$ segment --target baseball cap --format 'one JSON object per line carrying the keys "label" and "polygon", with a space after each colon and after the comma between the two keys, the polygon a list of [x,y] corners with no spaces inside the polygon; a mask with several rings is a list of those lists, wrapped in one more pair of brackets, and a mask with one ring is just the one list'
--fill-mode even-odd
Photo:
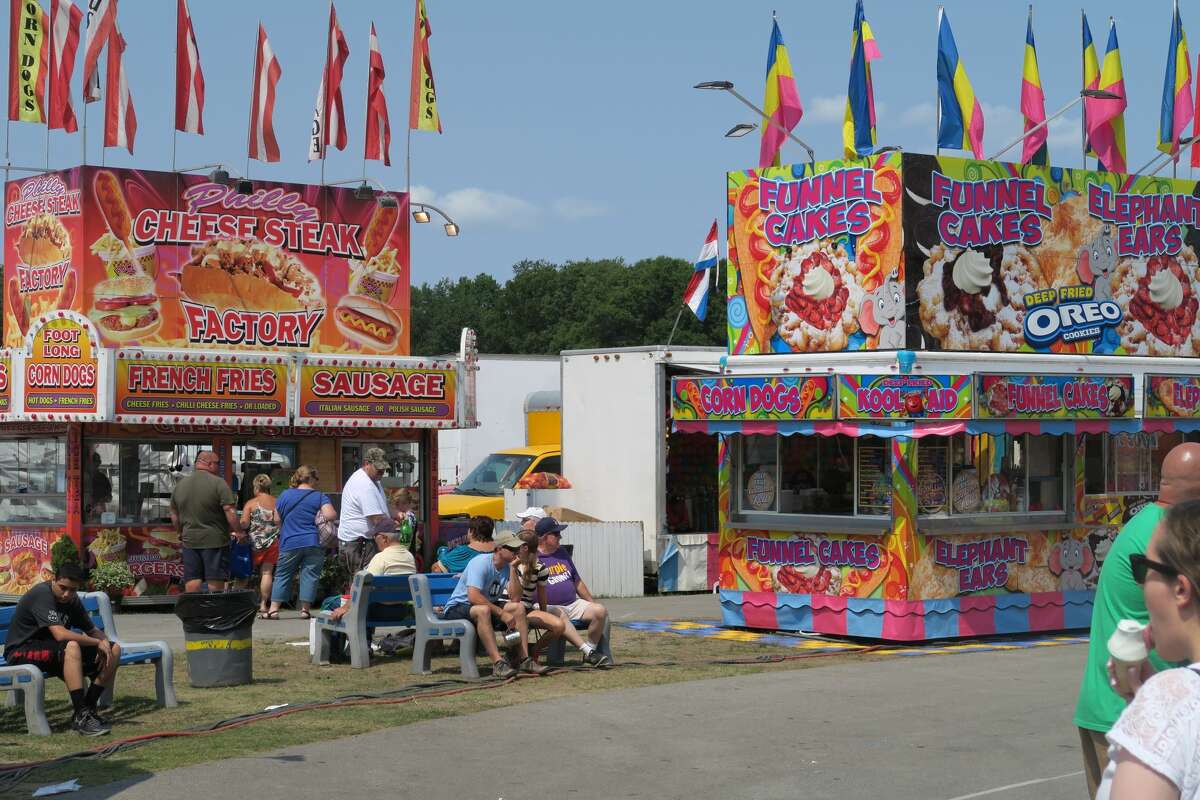
{"label": "baseball cap", "polygon": [[552,517],[546,517],[539,520],[535,528],[535,533],[540,537],[550,533],[560,534],[567,526],[560,523]]}
{"label": "baseball cap", "polygon": [[511,531],[502,531],[495,536],[494,541],[496,548],[505,547],[515,550],[520,548],[523,544],[519,537]]}
{"label": "baseball cap", "polygon": [[377,447],[371,447],[366,450],[364,454],[364,462],[369,464],[379,470],[384,471],[390,468],[390,463],[387,459],[384,449]]}
{"label": "baseball cap", "polygon": [[547,515],[543,508],[535,506],[530,506],[525,510],[516,514],[516,517],[523,520],[532,518],[538,520],[544,519]]}

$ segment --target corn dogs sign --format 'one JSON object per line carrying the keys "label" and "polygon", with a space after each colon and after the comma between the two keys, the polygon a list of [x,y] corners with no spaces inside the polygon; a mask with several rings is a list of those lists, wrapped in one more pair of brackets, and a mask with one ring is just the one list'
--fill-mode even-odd
{"label": "corn dogs sign", "polygon": [[415,359],[355,359],[315,356],[301,358],[299,369],[295,421],[296,427],[454,427],[457,408],[457,368],[453,362]]}
{"label": "corn dogs sign", "polygon": [[128,349],[116,353],[116,393],[114,417],[118,423],[150,424],[169,423],[215,425],[241,424],[254,425],[284,425],[290,422],[288,411],[288,359],[282,355],[183,352]]}
{"label": "corn dogs sign", "polygon": [[23,377],[21,389],[20,416],[25,419],[50,421],[59,420],[93,421],[102,419],[107,414],[105,361],[97,346],[97,332],[89,320],[74,312],[60,311],[37,319],[25,340],[25,348],[19,361]]}
{"label": "corn dogs sign", "polygon": [[360,200],[353,189],[257,182],[236,187],[195,175],[84,167],[10,183],[7,188],[4,315],[6,343],[15,346],[29,329],[31,319],[52,310],[71,309],[87,316],[96,326],[102,344],[111,347],[337,352],[368,356],[406,356],[409,346],[409,265],[407,196]]}

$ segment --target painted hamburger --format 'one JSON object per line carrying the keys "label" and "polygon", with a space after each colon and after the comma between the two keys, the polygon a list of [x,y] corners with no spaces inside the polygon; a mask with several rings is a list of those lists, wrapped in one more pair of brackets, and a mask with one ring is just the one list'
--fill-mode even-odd
{"label": "painted hamburger", "polygon": [[334,311],[334,320],[339,331],[348,339],[376,351],[389,352],[397,348],[403,327],[402,321],[393,310],[373,299],[360,295],[347,295],[341,299]]}
{"label": "painted hamburger", "polygon": [[156,332],[161,325],[162,319],[160,303],[153,279],[144,275],[133,275],[107,279],[95,285],[93,296],[93,308],[89,315],[99,328],[102,336],[107,340],[128,341],[143,338]]}

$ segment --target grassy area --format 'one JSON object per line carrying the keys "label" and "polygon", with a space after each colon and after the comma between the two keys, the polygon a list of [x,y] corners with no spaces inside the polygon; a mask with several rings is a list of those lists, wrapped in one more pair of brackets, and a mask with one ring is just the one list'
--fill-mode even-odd
{"label": "grassy area", "polygon": [[[797,656],[795,650],[736,641],[641,632],[613,627],[613,646],[619,667],[610,670],[570,669],[540,678],[529,677],[460,694],[387,705],[370,705],[302,712],[204,736],[161,740],[102,759],[79,760],[34,771],[15,791],[26,796],[37,786],[76,777],[89,786],[200,762],[212,761],[415,722],[580,693],[743,674],[773,669],[793,669],[873,655],[843,655],[772,663],[753,660],[765,656]],[[150,733],[185,730],[283,703],[296,704],[358,693],[380,693],[422,683],[457,679],[457,657],[435,658],[433,676],[412,676],[409,658],[377,658],[369,669],[355,670],[346,665],[313,667],[306,647],[255,642],[253,685],[214,689],[194,689],[188,683],[185,656],[177,654],[175,684],[180,706],[163,710],[154,705],[153,669],[133,666],[119,672],[112,736],[88,740],[69,731],[70,704],[61,681],[47,681],[47,713],[54,735],[50,737],[28,737],[21,708],[0,708],[0,762],[7,764],[39,761]],[[716,665],[713,660],[744,659],[746,663]],[[568,666],[578,663],[578,653],[568,653]],[[474,685],[460,682],[446,688]]]}

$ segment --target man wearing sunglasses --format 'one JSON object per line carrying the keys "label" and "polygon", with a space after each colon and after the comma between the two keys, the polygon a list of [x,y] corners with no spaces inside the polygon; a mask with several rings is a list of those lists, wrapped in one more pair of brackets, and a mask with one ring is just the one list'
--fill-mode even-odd
{"label": "man wearing sunglasses", "polygon": [[[1146,568],[1160,569],[1144,559],[1151,535],[1169,506],[1189,500],[1200,499],[1200,444],[1188,442],[1178,445],[1167,454],[1162,463],[1159,494],[1156,502],[1148,504],[1125,524],[1114,541],[1103,564],[1095,594],[1090,635],[1088,659],[1080,689],[1074,721],[1079,730],[1089,794],[1094,798],[1107,762],[1108,743],[1105,737],[1127,704],[1109,684],[1107,642],[1121,619],[1132,619],[1146,624],[1149,618],[1139,583],[1144,580]],[[1158,670],[1165,665],[1152,652],[1151,659]]]}
{"label": "man wearing sunglasses", "polygon": [[[112,685],[120,660],[120,646],[108,639],[103,631],[95,627],[78,597],[77,591],[87,580],[80,564],[68,562],[60,565],[54,579],[34,587],[22,596],[11,620],[4,651],[5,660],[11,664],[30,664],[66,683],[74,710],[70,726],[81,735],[96,736],[110,733],[111,725],[96,713],[96,705],[106,686]],[[91,686],[84,690],[85,676],[93,679]]]}

